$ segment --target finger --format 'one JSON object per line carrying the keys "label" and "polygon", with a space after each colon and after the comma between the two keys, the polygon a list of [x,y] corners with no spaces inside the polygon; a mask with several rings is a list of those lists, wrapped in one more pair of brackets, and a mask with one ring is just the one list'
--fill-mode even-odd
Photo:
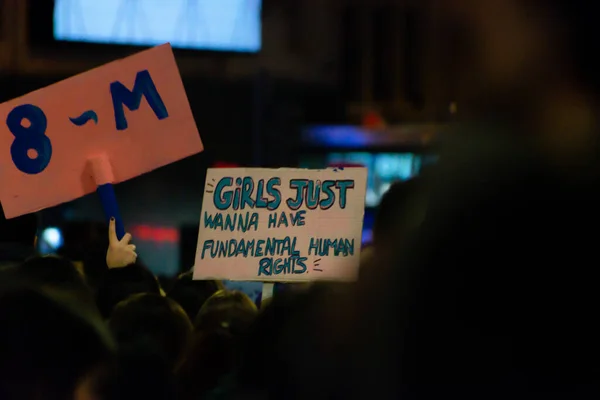
{"label": "finger", "polygon": [[131,241],[132,237],[133,236],[129,233],[126,233],[120,241],[119,243],[127,245]]}
{"label": "finger", "polygon": [[134,252],[133,252],[129,259],[129,264],[135,264],[137,259],[137,254]]}
{"label": "finger", "polygon": [[113,217],[112,216],[109,222],[109,228],[108,232],[109,238],[109,245],[112,245],[119,242],[116,234],[116,225],[115,218]]}
{"label": "finger", "polygon": [[135,252],[136,248],[136,246],[137,245],[131,244],[127,246],[127,249],[133,252]]}

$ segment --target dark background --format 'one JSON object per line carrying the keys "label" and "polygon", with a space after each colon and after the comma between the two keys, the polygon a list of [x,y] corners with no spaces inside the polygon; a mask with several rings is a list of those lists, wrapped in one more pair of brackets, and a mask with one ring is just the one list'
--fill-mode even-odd
{"label": "dark background", "polygon": [[[435,44],[436,27],[434,1],[263,0],[263,48],[259,54],[241,54],[192,51],[176,51],[176,56],[196,122],[205,147],[204,153],[118,185],[116,190],[123,219],[128,229],[133,230],[140,226],[179,232],[179,241],[142,241],[138,243],[139,252],[152,260],[155,272],[171,274],[178,261],[189,262],[180,251],[180,245],[194,241],[183,227],[198,224],[205,169],[220,161],[245,166],[297,166],[306,148],[300,140],[301,131],[311,125],[359,124],[367,113],[375,111],[391,125],[444,123],[447,119],[452,93],[443,85],[448,69]],[[0,2],[0,100],[6,101],[118,58],[137,52],[143,48],[55,42],[52,37],[52,0],[5,0]],[[101,206],[95,194],[43,212],[43,226],[59,226],[72,221],[101,221],[103,217]]]}

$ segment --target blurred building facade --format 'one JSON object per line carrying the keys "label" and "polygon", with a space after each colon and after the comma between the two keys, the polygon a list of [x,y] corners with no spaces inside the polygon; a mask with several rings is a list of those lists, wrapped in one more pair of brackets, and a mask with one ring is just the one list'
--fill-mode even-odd
{"label": "blurred building facade", "polygon": [[347,0],[343,6],[342,29],[342,68],[341,83],[346,101],[347,117],[355,119],[374,109],[397,123],[434,122],[444,122],[448,117],[449,104],[453,101],[452,91],[448,86],[448,63],[440,46],[440,17],[436,0]]}
{"label": "blurred building facade", "polygon": [[[374,107],[395,120],[407,122],[423,121],[432,122],[445,117],[451,97],[446,87],[448,63],[441,58],[443,51],[439,47],[437,14],[434,0],[263,0],[263,49],[256,55],[219,54],[207,52],[184,52],[176,54],[183,77],[189,82],[208,79],[221,82],[252,80],[261,72],[274,81],[297,82],[299,87],[327,88],[338,91],[336,100],[343,103],[343,111],[335,111],[337,120],[356,118]],[[131,49],[90,52],[59,50],[35,42],[36,21],[40,18],[31,19],[37,2],[33,0],[3,0],[0,4],[0,69],[3,75],[17,75],[62,78],[84,71],[131,53]]]}
{"label": "blurred building facade", "polygon": [[[216,79],[230,79],[246,78],[263,69],[275,78],[291,79],[312,83],[335,83],[337,79],[336,61],[339,57],[339,37],[335,32],[339,31],[339,18],[340,2],[336,0],[305,0],[301,1],[279,0],[264,0],[263,5],[263,44],[261,52],[255,55],[223,55],[207,52],[189,52],[178,54],[178,61],[182,75],[189,77],[210,77]],[[39,21],[41,16],[30,17],[39,9],[37,0],[4,0],[0,2],[1,20],[0,47],[0,68],[5,71],[27,74],[52,74],[68,76],[87,70],[131,53],[131,49],[120,51],[113,48],[109,51],[91,53],[87,52],[76,54],[72,51],[60,51],[35,43],[35,20]],[[41,17],[51,19],[50,15]]]}

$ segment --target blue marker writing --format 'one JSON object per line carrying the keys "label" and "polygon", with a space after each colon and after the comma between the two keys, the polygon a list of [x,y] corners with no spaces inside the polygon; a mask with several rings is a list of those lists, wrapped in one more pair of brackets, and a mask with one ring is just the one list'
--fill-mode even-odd
{"label": "blue marker writing", "polygon": [[137,73],[133,89],[131,91],[120,82],[118,81],[111,83],[110,90],[112,98],[116,127],[117,130],[127,130],[128,124],[123,107],[126,106],[129,110],[134,111],[138,110],[140,106],[142,97],[146,98],[149,105],[158,119],[163,120],[169,116],[168,112],[164,103],[160,96],[148,70],[144,70]]}

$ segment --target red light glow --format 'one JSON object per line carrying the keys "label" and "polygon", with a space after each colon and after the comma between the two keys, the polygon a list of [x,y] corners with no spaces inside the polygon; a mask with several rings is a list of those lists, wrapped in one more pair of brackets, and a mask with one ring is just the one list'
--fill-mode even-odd
{"label": "red light glow", "polygon": [[146,225],[136,225],[131,228],[131,232],[134,238],[134,240],[137,239],[141,241],[150,241],[164,243],[178,243],[180,239],[180,234],[178,229],[169,227],[158,227]]}

